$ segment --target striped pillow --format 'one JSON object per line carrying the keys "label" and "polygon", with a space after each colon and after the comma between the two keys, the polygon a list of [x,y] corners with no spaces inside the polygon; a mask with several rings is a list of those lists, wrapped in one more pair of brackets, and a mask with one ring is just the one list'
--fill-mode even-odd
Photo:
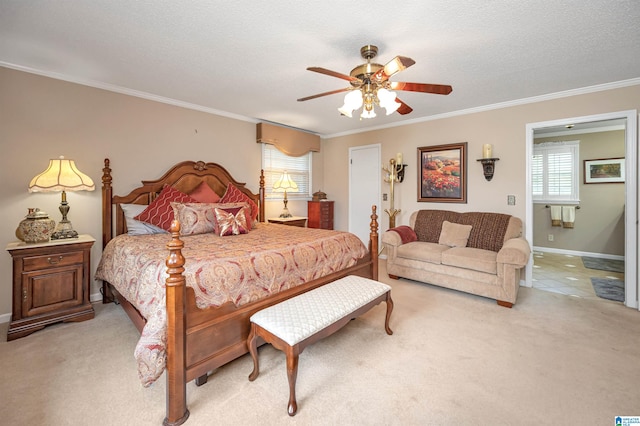
{"label": "striped pillow", "polygon": [[141,213],[133,218],[153,225],[170,232],[171,221],[172,222],[174,218],[174,212],[170,202],[178,202],[183,203],[196,202],[196,200],[171,186],[166,185],[155,200]]}

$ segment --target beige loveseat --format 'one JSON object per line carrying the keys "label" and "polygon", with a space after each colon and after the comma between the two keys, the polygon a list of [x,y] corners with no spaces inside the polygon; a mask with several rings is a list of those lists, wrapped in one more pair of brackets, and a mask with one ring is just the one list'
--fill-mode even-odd
{"label": "beige loveseat", "polygon": [[387,271],[390,277],[395,279],[402,277],[495,299],[500,306],[511,307],[516,301],[522,270],[530,259],[530,246],[522,236],[522,221],[516,217],[499,213],[477,212],[461,213],[443,210],[421,210],[411,214],[409,226],[401,226],[385,232],[382,237],[387,256]]}

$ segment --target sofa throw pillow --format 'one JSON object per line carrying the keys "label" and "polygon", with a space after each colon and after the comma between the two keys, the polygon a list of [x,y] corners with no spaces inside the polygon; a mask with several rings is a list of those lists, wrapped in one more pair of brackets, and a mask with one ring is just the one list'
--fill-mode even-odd
{"label": "sofa throw pillow", "polygon": [[219,208],[214,208],[215,220],[215,233],[221,236],[237,235],[248,233],[249,228],[245,214],[246,210],[242,207],[226,208]]}
{"label": "sofa throw pillow", "polygon": [[170,232],[170,227],[174,217],[174,213],[170,203],[175,202],[185,203],[190,202],[196,203],[196,200],[167,184],[153,202],[148,205],[143,212],[134,217],[137,220],[145,222],[156,226]]}
{"label": "sofa throw pillow", "polygon": [[439,244],[446,245],[450,247],[465,247],[467,243],[472,227],[471,225],[463,225],[447,221],[443,221],[442,228],[439,239]]}
{"label": "sofa throw pillow", "polygon": [[250,198],[236,187],[233,184],[229,183],[225,193],[219,202],[222,203],[228,203],[247,202],[249,205],[251,210],[250,217],[246,219],[249,220],[252,225],[256,222],[258,214],[258,207],[256,203]]}
{"label": "sofa throw pillow", "polygon": [[417,236],[414,230],[410,227],[405,225],[401,225],[394,228],[389,229],[388,231],[392,231],[397,233],[400,237],[403,245],[404,244],[411,242],[417,241]]}
{"label": "sofa throw pillow", "polygon": [[189,193],[190,196],[196,200],[201,203],[218,203],[221,197],[207,184],[204,180],[196,189]]}
{"label": "sofa throw pillow", "polygon": [[142,235],[162,233],[167,233],[165,230],[150,224],[134,219],[135,216],[143,212],[147,207],[147,205],[133,204],[122,204],[119,206],[123,209],[127,230],[128,235]]}

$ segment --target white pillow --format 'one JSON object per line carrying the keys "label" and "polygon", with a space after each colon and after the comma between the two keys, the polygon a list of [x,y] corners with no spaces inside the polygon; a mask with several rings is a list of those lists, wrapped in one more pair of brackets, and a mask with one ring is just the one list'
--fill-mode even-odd
{"label": "white pillow", "polygon": [[134,219],[134,217],[141,213],[148,207],[147,205],[131,204],[122,204],[120,205],[124,212],[127,229],[129,235],[142,235],[164,233],[168,233],[165,230],[154,225]]}

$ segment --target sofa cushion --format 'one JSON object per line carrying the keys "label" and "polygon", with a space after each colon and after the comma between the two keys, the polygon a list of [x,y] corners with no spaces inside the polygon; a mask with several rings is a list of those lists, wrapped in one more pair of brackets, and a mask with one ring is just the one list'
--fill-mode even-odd
{"label": "sofa cushion", "polygon": [[489,250],[466,247],[454,247],[447,250],[442,253],[441,261],[443,265],[451,266],[479,271],[493,274],[497,274],[497,253]]}
{"label": "sofa cushion", "polygon": [[509,226],[513,217],[511,215],[487,212],[471,212],[461,213],[444,210],[419,210],[416,214],[413,226],[419,241],[438,243],[442,227],[444,221],[466,225],[471,225],[472,227],[467,244],[468,247],[484,249],[498,252],[504,243],[507,232],[513,233],[517,231]]}
{"label": "sofa cushion", "polygon": [[442,228],[439,239],[439,244],[451,247],[465,247],[467,243],[472,227],[471,225],[463,225],[449,222],[445,220],[442,224]]}
{"label": "sofa cushion", "polygon": [[437,264],[441,264],[441,255],[443,251],[451,249],[449,246],[432,243],[428,243],[416,241],[399,246],[397,250],[397,257],[402,258],[432,263]]}

